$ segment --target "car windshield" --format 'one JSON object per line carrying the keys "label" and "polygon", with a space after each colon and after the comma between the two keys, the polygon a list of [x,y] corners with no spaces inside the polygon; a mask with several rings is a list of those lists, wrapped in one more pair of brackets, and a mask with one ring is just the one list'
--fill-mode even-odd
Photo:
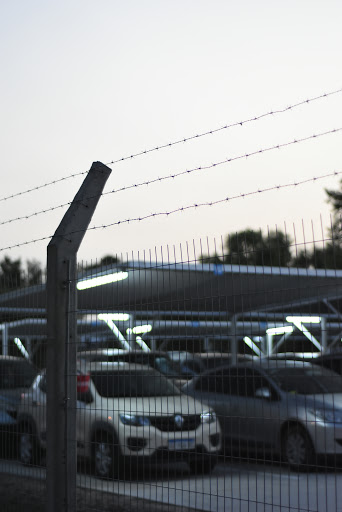
{"label": "car windshield", "polygon": [[174,366],[171,361],[164,357],[156,357],[154,361],[154,367],[163,374],[169,377],[179,377],[179,373]]}
{"label": "car windshield", "polygon": [[266,371],[283,391],[296,394],[310,395],[317,394],[338,393],[342,393],[342,377],[334,372],[327,369],[313,366],[304,366],[302,367],[270,368]]}
{"label": "car windshield", "polygon": [[181,394],[177,387],[173,385],[170,381],[160,374],[156,372],[143,371],[127,372],[119,371],[121,372],[92,372],[91,376],[95,386],[99,394],[104,397],[110,397],[114,398],[125,397],[141,397],[164,396],[171,396]]}

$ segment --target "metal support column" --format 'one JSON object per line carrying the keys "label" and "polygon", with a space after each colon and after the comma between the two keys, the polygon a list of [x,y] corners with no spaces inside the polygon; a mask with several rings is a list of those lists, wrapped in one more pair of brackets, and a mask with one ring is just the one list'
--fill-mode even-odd
{"label": "metal support column", "polygon": [[100,162],[94,162],[82,185],[56,231],[47,248],[47,329],[48,333],[47,352],[47,512],[76,512],[76,404],[76,314],[77,310],[76,299],[76,255],[89,224],[111,170]]}
{"label": "metal support column", "polygon": [[237,315],[233,315],[230,319],[230,327],[229,332],[230,342],[231,362],[234,364],[238,363],[237,362],[238,347],[237,330]]}
{"label": "metal support column", "polygon": [[326,352],[328,345],[328,336],[327,325],[327,321],[326,317],[321,317],[321,339],[322,353]]}

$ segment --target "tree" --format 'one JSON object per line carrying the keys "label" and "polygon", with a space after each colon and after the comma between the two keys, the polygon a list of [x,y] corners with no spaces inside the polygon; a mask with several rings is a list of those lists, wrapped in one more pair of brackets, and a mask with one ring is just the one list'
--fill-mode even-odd
{"label": "tree", "polygon": [[22,285],[22,278],[21,259],[12,260],[6,255],[0,263],[0,287],[1,291],[7,291],[18,288]]}
{"label": "tree", "polygon": [[[341,223],[342,203],[342,192],[338,190],[337,191],[325,189],[325,192],[328,196],[327,200],[332,205],[332,223],[328,230],[328,238],[324,243],[323,247],[315,245],[314,246],[311,252],[307,250],[300,251],[293,259],[293,265],[295,266],[308,268],[309,267],[315,268],[336,269],[342,269],[342,227]],[[342,179],[340,182],[340,186],[342,186]]]}
{"label": "tree", "polygon": [[90,270],[106,266],[114,266],[121,262],[120,261],[120,260],[117,256],[107,255],[103,257],[102,257],[98,263],[97,259],[96,262],[89,265],[84,266],[83,269],[86,270]]}
{"label": "tree", "polygon": [[290,249],[291,241],[282,231],[269,231],[266,236],[260,231],[256,231],[251,229],[247,229],[236,233],[228,235],[226,241],[227,253],[224,259],[225,263],[245,265],[270,266],[286,266],[290,264],[291,260],[291,253]]}
{"label": "tree", "polygon": [[0,262],[0,293],[13,290],[25,286],[30,286],[40,284],[42,281],[43,272],[40,263],[36,260],[27,260],[26,265],[26,270],[23,269],[21,259],[12,260],[10,257],[6,256]]}
{"label": "tree", "polygon": [[42,281],[43,272],[40,263],[36,260],[27,260],[27,268],[26,283],[28,286],[37,285],[41,283]]}
{"label": "tree", "polygon": [[204,263],[248,265],[265,266],[287,266],[291,264],[291,241],[289,237],[280,230],[274,231],[269,231],[265,236],[262,232],[248,228],[248,229],[233,233],[228,235],[225,242],[225,252],[221,257],[216,253],[213,255],[201,256],[200,261]]}

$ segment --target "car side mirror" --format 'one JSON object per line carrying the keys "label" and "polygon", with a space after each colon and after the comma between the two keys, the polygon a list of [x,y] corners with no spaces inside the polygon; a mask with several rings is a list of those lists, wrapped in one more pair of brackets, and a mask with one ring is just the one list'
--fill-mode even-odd
{"label": "car side mirror", "polygon": [[254,396],[257,398],[268,399],[268,400],[271,399],[271,392],[269,388],[267,387],[264,387],[257,389]]}

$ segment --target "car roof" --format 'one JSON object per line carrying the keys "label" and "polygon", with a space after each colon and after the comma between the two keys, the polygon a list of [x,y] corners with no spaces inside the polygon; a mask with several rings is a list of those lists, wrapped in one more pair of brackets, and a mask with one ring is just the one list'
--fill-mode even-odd
{"label": "car roof", "polygon": [[147,365],[143,365],[136,363],[131,363],[119,361],[88,361],[82,362],[79,366],[81,371],[90,372],[103,371],[128,372],[143,371],[147,371],[151,373],[157,373],[151,366]]}
{"label": "car roof", "polygon": [[137,356],[137,357],[141,356],[150,357],[159,356],[163,356],[169,359],[171,358],[166,352],[160,351],[150,351],[136,350],[132,350],[113,348],[106,349],[98,349],[83,351],[79,351],[76,356],[80,359],[90,359],[97,356],[110,357],[131,355],[132,357]]}
{"label": "car roof", "polygon": [[335,352],[331,352],[323,354],[316,358],[315,361],[325,360],[329,360],[336,359],[334,360],[341,359],[342,357],[342,351],[333,351]]}
{"label": "car roof", "polygon": [[0,361],[7,361],[18,362],[25,361],[30,364],[31,364],[29,360],[23,357],[12,356],[8,355],[0,355]]}
{"label": "car roof", "polygon": [[255,368],[265,370],[271,369],[290,368],[309,368],[314,366],[311,363],[303,361],[289,360],[272,360],[265,358],[254,359],[253,361],[247,360],[244,362],[238,362],[235,364],[220,365],[218,368],[209,370],[205,372],[205,374],[214,373],[218,371],[222,371],[229,368]]}
{"label": "car roof", "polygon": [[266,357],[262,357],[262,358],[251,361],[246,362],[237,364],[236,366],[244,366],[252,368],[257,367],[264,369],[278,368],[309,368],[313,366],[310,362],[305,361],[291,360],[287,360],[269,359]]}

